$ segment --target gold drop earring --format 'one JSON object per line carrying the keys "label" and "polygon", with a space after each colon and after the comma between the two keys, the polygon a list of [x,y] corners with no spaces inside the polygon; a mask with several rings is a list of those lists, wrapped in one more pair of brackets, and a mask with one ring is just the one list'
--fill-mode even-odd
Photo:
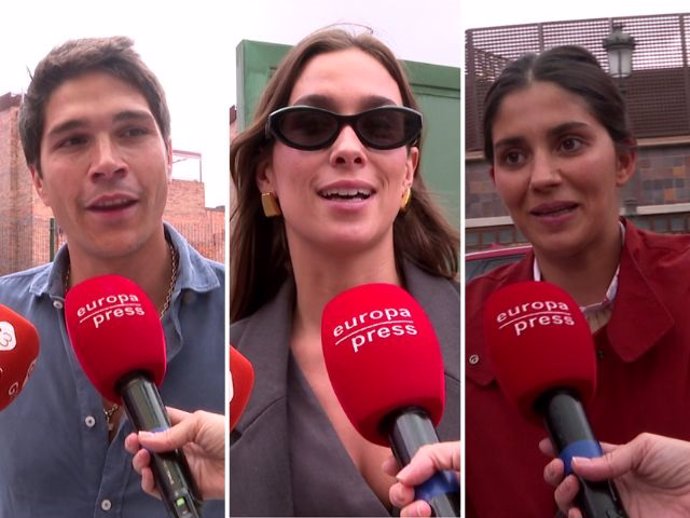
{"label": "gold drop earring", "polygon": [[274,192],[270,191],[271,192],[265,192],[261,194],[261,201],[263,210],[265,217],[269,218],[281,216],[282,212],[277,197]]}

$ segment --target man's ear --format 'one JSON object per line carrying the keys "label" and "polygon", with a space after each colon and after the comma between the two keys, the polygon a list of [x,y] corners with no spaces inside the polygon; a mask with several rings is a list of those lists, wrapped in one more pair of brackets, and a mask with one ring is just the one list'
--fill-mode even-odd
{"label": "man's ear", "polygon": [[44,187],[44,181],[37,165],[35,164],[29,166],[29,170],[31,174],[32,178],[32,182],[37,193],[43,202],[46,206],[50,207],[50,205],[48,197]]}

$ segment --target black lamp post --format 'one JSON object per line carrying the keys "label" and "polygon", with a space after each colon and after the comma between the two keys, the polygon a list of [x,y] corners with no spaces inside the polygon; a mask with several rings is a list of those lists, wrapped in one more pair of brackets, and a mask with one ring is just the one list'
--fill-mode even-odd
{"label": "black lamp post", "polygon": [[634,37],[624,32],[622,23],[614,23],[612,31],[603,41],[603,46],[607,53],[609,66],[609,75],[618,80],[620,85],[622,85],[622,80],[630,76],[632,72],[632,56],[636,43]]}
{"label": "black lamp post", "polygon": [[[619,90],[624,97],[626,95],[625,80],[632,74],[632,55],[636,45],[635,38],[624,32],[622,23],[613,23],[612,27],[612,31],[603,41],[603,46],[607,53],[609,68],[608,74],[617,81]],[[624,200],[625,214],[631,216],[637,214],[637,198],[633,196]],[[639,181],[637,174],[636,181]]]}

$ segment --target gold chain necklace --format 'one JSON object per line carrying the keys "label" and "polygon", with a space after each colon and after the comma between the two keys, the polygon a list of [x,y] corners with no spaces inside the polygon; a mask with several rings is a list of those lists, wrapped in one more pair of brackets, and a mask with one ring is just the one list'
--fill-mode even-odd
{"label": "gold chain necklace", "polygon": [[160,312],[160,318],[162,318],[169,308],[179,272],[179,258],[176,250],[170,241],[166,240],[171,254],[171,272],[170,281],[163,306]]}
{"label": "gold chain necklace", "polygon": [[120,406],[117,404],[113,404],[109,409],[103,408],[103,412],[106,420],[107,427],[109,432],[112,432],[114,428],[114,423],[112,420],[115,413],[119,410]]}
{"label": "gold chain necklace", "polygon": [[[179,274],[179,257],[176,250],[170,241],[165,239],[171,254],[171,276],[163,306],[160,313],[161,320],[169,308],[177,279]],[[115,414],[121,407],[117,404],[113,404],[109,409],[102,408],[106,421],[108,431],[112,432],[114,428],[114,423],[113,418]],[[64,296],[66,296],[69,287],[71,267],[68,263],[64,279]]]}

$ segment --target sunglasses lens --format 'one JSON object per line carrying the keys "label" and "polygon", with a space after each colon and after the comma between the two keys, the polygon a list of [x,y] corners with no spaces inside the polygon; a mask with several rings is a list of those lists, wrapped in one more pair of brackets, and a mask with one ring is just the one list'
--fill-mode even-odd
{"label": "sunglasses lens", "polygon": [[302,110],[288,111],[283,114],[279,120],[277,129],[281,136],[288,142],[298,148],[311,149],[315,149],[326,145],[333,137],[337,133],[338,124],[336,118],[327,112],[307,109]]}
{"label": "sunglasses lens", "polygon": [[410,143],[418,136],[421,121],[416,113],[405,110],[393,108],[381,108],[362,113],[356,123],[358,132],[363,141],[371,147],[379,149],[393,149]]}
{"label": "sunglasses lens", "polygon": [[355,115],[340,115],[318,108],[298,106],[279,110],[270,116],[267,129],[290,147],[305,150],[318,150],[330,146],[338,136],[343,124],[351,124],[362,143],[371,148],[384,150],[396,148],[411,144],[420,134],[422,122],[421,115],[413,110],[401,107],[389,106],[368,110]]}

